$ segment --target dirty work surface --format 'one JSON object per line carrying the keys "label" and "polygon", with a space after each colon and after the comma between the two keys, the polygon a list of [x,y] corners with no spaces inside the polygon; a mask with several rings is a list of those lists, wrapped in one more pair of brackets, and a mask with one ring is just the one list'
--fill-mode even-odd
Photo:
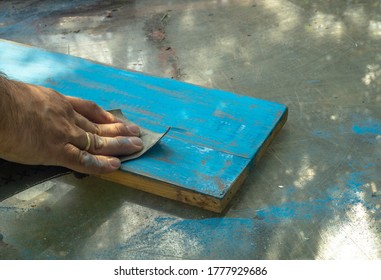
{"label": "dirty work surface", "polygon": [[[92,178],[78,180],[70,175],[44,183],[0,204],[0,231],[7,246],[0,246],[0,255],[19,258],[196,259],[381,259],[381,196],[375,194],[381,190],[380,166],[381,162],[381,59],[380,55],[381,35],[380,1],[308,1],[304,0],[176,1],[107,1],[97,2],[88,0],[62,1],[0,1],[0,37],[46,49],[169,78],[176,77],[176,67],[181,69],[181,80],[192,83],[283,103],[289,107],[289,120],[262,159],[256,170],[252,172],[224,215],[217,215],[144,193]],[[160,46],[147,36],[146,23],[169,10],[164,29],[167,45]],[[114,10],[110,19],[106,10]]]}
{"label": "dirty work surface", "polygon": [[10,197],[17,193],[21,192],[35,185],[37,185],[47,180],[51,179],[71,173],[71,171],[65,168],[60,167],[42,166],[33,166],[14,163],[10,162],[0,159],[0,201]]}

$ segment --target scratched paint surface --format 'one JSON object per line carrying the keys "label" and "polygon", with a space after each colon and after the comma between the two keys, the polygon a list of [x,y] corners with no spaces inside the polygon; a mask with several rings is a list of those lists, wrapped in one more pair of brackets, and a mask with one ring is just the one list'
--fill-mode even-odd
{"label": "scratched paint surface", "polygon": [[105,109],[121,108],[126,116],[134,122],[153,131],[162,132],[168,127],[173,127],[160,143],[158,148],[139,159],[123,163],[122,170],[143,175],[215,197],[222,198],[230,188],[239,175],[254,158],[286,110],[285,106],[280,104],[238,95],[222,91],[203,88],[173,80],[154,77],[135,72],[125,71],[90,62],[82,59],[45,51],[1,40],[0,45],[1,50],[0,59],[3,63],[0,69],[11,78],[50,87],[64,94],[71,95],[94,101]]}

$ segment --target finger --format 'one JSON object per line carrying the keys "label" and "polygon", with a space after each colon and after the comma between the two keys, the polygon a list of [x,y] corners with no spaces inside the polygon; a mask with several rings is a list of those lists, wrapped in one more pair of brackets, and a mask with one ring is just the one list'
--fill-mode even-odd
{"label": "finger", "polygon": [[140,128],[136,125],[126,125],[123,123],[101,124],[96,124],[90,121],[78,113],[76,113],[75,116],[77,126],[81,128],[85,131],[93,134],[97,134],[101,136],[113,137],[120,136],[140,136]]}
{"label": "finger", "polygon": [[143,149],[143,143],[141,139],[137,137],[103,137],[96,135],[91,135],[91,142],[90,147],[88,151],[92,154],[99,155],[118,156],[129,155],[135,153]]}
{"label": "finger", "polygon": [[94,102],[78,98],[66,96],[67,100],[70,102],[73,107],[75,111],[82,115],[89,120],[95,123],[102,124],[106,124],[120,122],[120,120],[110,113],[106,111],[101,108],[95,103]]}
{"label": "finger", "polygon": [[93,134],[97,134],[100,135],[101,133],[100,127],[96,124],[88,120],[88,119],[76,112],[75,113],[75,122],[78,127],[87,132],[89,132]]}
{"label": "finger", "polygon": [[71,144],[66,144],[64,148],[64,153],[59,164],[75,171],[87,174],[97,174],[108,173],[119,169],[121,163],[119,159],[114,157],[98,155],[93,155],[85,151],[79,149]]}
{"label": "finger", "polygon": [[86,150],[90,153],[96,155],[119,156],[132,154],[137,152],[143,149],[143,143],[141,139],[137,137],[124,137],[120,136],[116,137],[107,137],[99,136],[95,134],[87,133],[83,131],[79,136],[72,139],[71,144],[82,150]]}
{"label": "finger", "polygon": [[115,123],[111,124],[101,124],[97,125],[99,131],[98,135],[111,137],[122,136],[140,136],[141,132],[140,133],[140,128],[136,125],[126,125],[123,123]]}

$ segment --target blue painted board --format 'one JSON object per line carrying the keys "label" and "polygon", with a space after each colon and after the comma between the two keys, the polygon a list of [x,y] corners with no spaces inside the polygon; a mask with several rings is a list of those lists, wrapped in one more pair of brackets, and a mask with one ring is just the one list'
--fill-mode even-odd
{"label": "blue painted board", "polygon": [[223,198],[243,171],[254,161],[273,131],[284,120],[288,109],[284,105],[214,89],[209,89],[170,79],[150,76],[146,74],[118,69],[79,58],[62,54],[54,53],[0,39],[0,69],[11,78],[52,88],[64,94],[93,100],[105,109],[121,108],[125,116],[134,122],[153,131],[162,132],[170,125],[171,129],[155,148],[141,158],[123,163],[122,170],[171,184],[180,188],[200,193],[219,199]]}

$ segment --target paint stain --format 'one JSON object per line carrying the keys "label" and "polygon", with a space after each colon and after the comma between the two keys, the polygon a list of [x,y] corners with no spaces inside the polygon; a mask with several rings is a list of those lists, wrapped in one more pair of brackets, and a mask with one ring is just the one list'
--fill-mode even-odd
{"label": "paint stain", "polygon": [[262,228],[257,224],[263,222],[250,219],[224,218],[213,218],[197,220],[180,220],[173,218],[157,218],[151,225],[144,229],[115,248],[110,248],[106,251],[102,252],[97,258],[113,258],[123,256],[123,252],[129,252],[129,258],[144,259],[186,258],[193,259],[202,257],[206,259],[220,259],[227,255],[231,259],[242,259],[250,256],[254,258],[257,252],[255,244],[261,244],[260,240],[266,238],[270,233],[270,229]]}
{"label": "paint stain", "polygon": [[319,138],[327,140],[327,139],[331,139],[332,138],[332,134],[330,132],[321,130],[314,130],[313,132],[312,130],[312,135]]}
{"label": "paint stain", "polygon": [[168,39],[166,31],[166,27],[168,23],[170,18],[170,14],[171,10],[168,10],[165,12],[155,14],[145,22],[144,30],[147,38],[155,45],[158,50],[158,61],[162,70],[162,72],[174,79],[180,79],[184,76],[179,66],[178,58],[175,50],[171,45]]}
{"label": "paint stain", "polygon": [[[298,192],[305,191],[289,184],[282,189],[283,199],[276,205],[268,205],[261,209],[248,208],[231,211],[230,214],[237,217],[212,217],[201,219],[185,219],[170,217],[160,217],[152,220],[143,227],[133,234],[127,237],[100,249],[95,248],[90,258],[99,259],[182,259],[227,259],[263,259],[269,257],[267,248],[273,247],[283,240],[278,241],[276,233],[286,226],[293,226],[296,222],[315,223],[326,220],[340,219],[340,221],[345,221],[356,206],[361,205],[371,213],[375,212],[377,217],[377,210],[376,199],[366,199],[366,183],[374,179],[374,164],[354,164],[349,166],[350,172],[339,176],[337,181],[323,191],[319,188],[309,190],[310,197],[303,195],[302,199],[298,200]],[[301,238],[297,233],[292,237],[292,231],[287,231],[287,240]],[[317,234],[311,238],[319,238]]]}
{"label": "paint stain", "polygon": [[367,143],[374,144],[377,140],[381,140],[381,122],[377,121],[373,119],[367,119],[365,120],[361,120],[356,122],[352,127],[352,131],[357,134],[361,136],[361,141]]}
{"label": "paint stain", "polygon": [[312,80],[307,80],[307,83],[310,85],[321,85],[322,81],[317,79],[310,79]]}
{"label": "paint stain", "polygon": [[316,199],[308,202],[302,201],[296,202],[291,200],[291,201],[278,205],[265,207],[266,208],[256,211],[255,217],[260,220],[268,222],[288,222],[298,220],[309,220],[318,219],[322,215],[323,215],[330,200],[329,198],[325,199]]}
{"label": "paint stain", "polygon": [[[369,187],[371,182],[377,181],[377,176],[375,173],[376,166],[372,162],[365,165],[355,164],[348,164],[352,171],[339,177],[337,184],[331,185],[324,193],[318,189],[310,194],[312,195],[311,199],[298,201],[296,200],[297,194],[300,190],[294,186],[287,186],[284,190],[284,202],[277,205],[269,205],[261,209],[257,210],[253,216],[258,219],[268,222],[289,222],[298,220],[305,221],[314,221],[319,220],[323,217],[327,217],[338,214],[344,217],[347,212],[354,206],[360,205],[371,213],[378,213],[377,206],[377,201],[370,199],[372,194],[372,189]],[[250,213],[245,213],[245,215],[250,215]]]}
{"label": "paint stain", "polygon": [[381,123],[371,119],[369,119],[362,122],[356,123],[358,124],[353,125],[352,129],[356,134],[363,135],[381,135]]}

